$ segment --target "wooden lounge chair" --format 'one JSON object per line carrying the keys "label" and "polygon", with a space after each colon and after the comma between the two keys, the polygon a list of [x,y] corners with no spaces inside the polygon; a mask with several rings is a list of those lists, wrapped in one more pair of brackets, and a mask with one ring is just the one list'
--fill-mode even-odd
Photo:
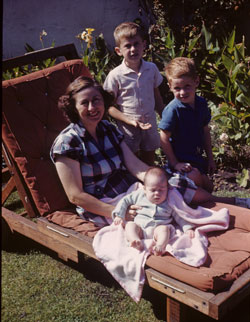
{"label": "wooden lounge chair", "polygon": [[[67,85],[80,75],[91,75],[78,56],[73,45],[69,45],[38,52],[3,62],[3,70],[46,59],[50,57],[63,56],[72,60],[61,62],[54,66],[14,79],[3,81],[3,121],[2,128],[3,146],[2,151],[10,176],[2,192],[2,204],[16,187],[26,212],[19,214],[2,207],[2,219],[11,229],[41,244],[58,253],[58,256],[66,261],[69,259],[78,263],[80,254],[85,254],[96,259],[92,246],[92,240],[99,228],[92,223],[84,221],[77,216],[73,206],[69,202],[61,185],[54,166],[49,157],[49,151],[53,141],[58,134],[67,124],[57,107],[58,97],[64,93]],[[214,319],[219,320],[244,299],[250,296],[250,251],[248,242],[250,233],[250,210],[221,204],[206,206],[215,209],[222,207],[228,207],[230,211],[231,221],[229,230],[223,233],[209,234],[209,255],[206,264],[199,268],[193,268],[179,262],[168,254],[162,257],[150,256],[147,261],[145,269],[149,286],[165,294],[167,303],[166,321],[183,321],[182,310],[186,305]]]}

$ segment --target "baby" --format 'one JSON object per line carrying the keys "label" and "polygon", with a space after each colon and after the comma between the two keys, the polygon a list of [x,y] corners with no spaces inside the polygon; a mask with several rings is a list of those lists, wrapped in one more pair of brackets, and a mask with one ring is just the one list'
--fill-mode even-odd
{"label": "baby", "polygon": [[[153,253],[158,256],[164,254],[170,235],[170,225],[174,219],[184,232],[189,234],[190,238],[194,237],[193,225],[187,222],[178,215],[168,204],[168,178],[166,172],[162,169],[158,167],[151,167],[146,172],[144,180],[144,187],[127,195],[120,200],[112,213],[112,217],[114,218],[114,224],[116,225],[120,224],[125,225],[125,235],[131,246],[139,250],[143,250],[143,244],[142,239],[153,238],[155,242],[153,249]],[[141,207],[137,210],[137,214],[134,221],[125,222],[125,216],[128,207],[135,204]]]}

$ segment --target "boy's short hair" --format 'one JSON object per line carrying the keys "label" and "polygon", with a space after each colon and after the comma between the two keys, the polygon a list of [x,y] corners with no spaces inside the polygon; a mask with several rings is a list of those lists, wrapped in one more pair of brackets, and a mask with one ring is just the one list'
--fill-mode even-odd
{"label": "boy's short hair", "polygon": [[138,35],[143,39],[141,40],[145,40],[145,33],[142,27],[139,25],[133,22],[123,22],[116,27],[114,31],[114,35],[116,46],[120,47],[121,39],[124,38],[132,38]]}
{"label": "boy's short hair", "polygon": [[162,168],[158,166],[151,166],[153,167],[149,167],[145,174],[144,179],[144,185],[147,184],[147,180],[150,175],[160,176],[165,178],[167,183],[168,186],[168,183],[169,177],[166,171]]}
{"label": "boy's short hair", "polygon": [[177,57],[172,60],[166,65],[165,69],[166,77],[171,84],[171,80],[175,78],[179,78],[185,76],[190,77],[194,79],[196,79],[198,75],[195,65],[194,60],[190,58],[184,57]]}

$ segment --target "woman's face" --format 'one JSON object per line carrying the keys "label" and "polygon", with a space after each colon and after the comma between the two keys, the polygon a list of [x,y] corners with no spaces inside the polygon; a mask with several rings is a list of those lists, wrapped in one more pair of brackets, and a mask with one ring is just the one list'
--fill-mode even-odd
{"label": "woman's face", "polygon": [[83,125],[87,128],[96,127],[97,125],[101,120],[104,114],[105,109],[104,105],[104,101],[102,96],[100,92],[95,88],[94,87],[90,87],[82,90],[74,95],[75,102],[75,106],[79,114],[80,119]]}

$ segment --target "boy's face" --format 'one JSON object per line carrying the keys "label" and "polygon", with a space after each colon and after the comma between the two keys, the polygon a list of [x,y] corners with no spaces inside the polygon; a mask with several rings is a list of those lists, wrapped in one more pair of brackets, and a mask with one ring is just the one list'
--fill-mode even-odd
{"label": "boy's face", "polygon": [[166,200],[168,191],[168,185],[167,180],[164,176],[150,175],[149,175],[144,186],[145,193],[147,198],[151,203],[156,204],[160,204]]}
{"label": "boy's face", "polygon": [[129,67],[132,66],[134,67],[135,65],[140,64],[142,56],[143,56],[143,50],[144,52],[146,42],[138,35],[137,36],[130,38],[122,38],[119,47],[115,47],[115,50],[118,55],[124,57],[125,61]]}
{"label": "boy's face", "polygon": [[177,78],[173,78],[169,83],[170,89],[173,93],[175,97],[183,103],[188,104],[194,107],[196,88],[198,87],[199,83],[199,78],[198,76],[195,80],[191,77],[187,76],[182,76],[184,77]]}

